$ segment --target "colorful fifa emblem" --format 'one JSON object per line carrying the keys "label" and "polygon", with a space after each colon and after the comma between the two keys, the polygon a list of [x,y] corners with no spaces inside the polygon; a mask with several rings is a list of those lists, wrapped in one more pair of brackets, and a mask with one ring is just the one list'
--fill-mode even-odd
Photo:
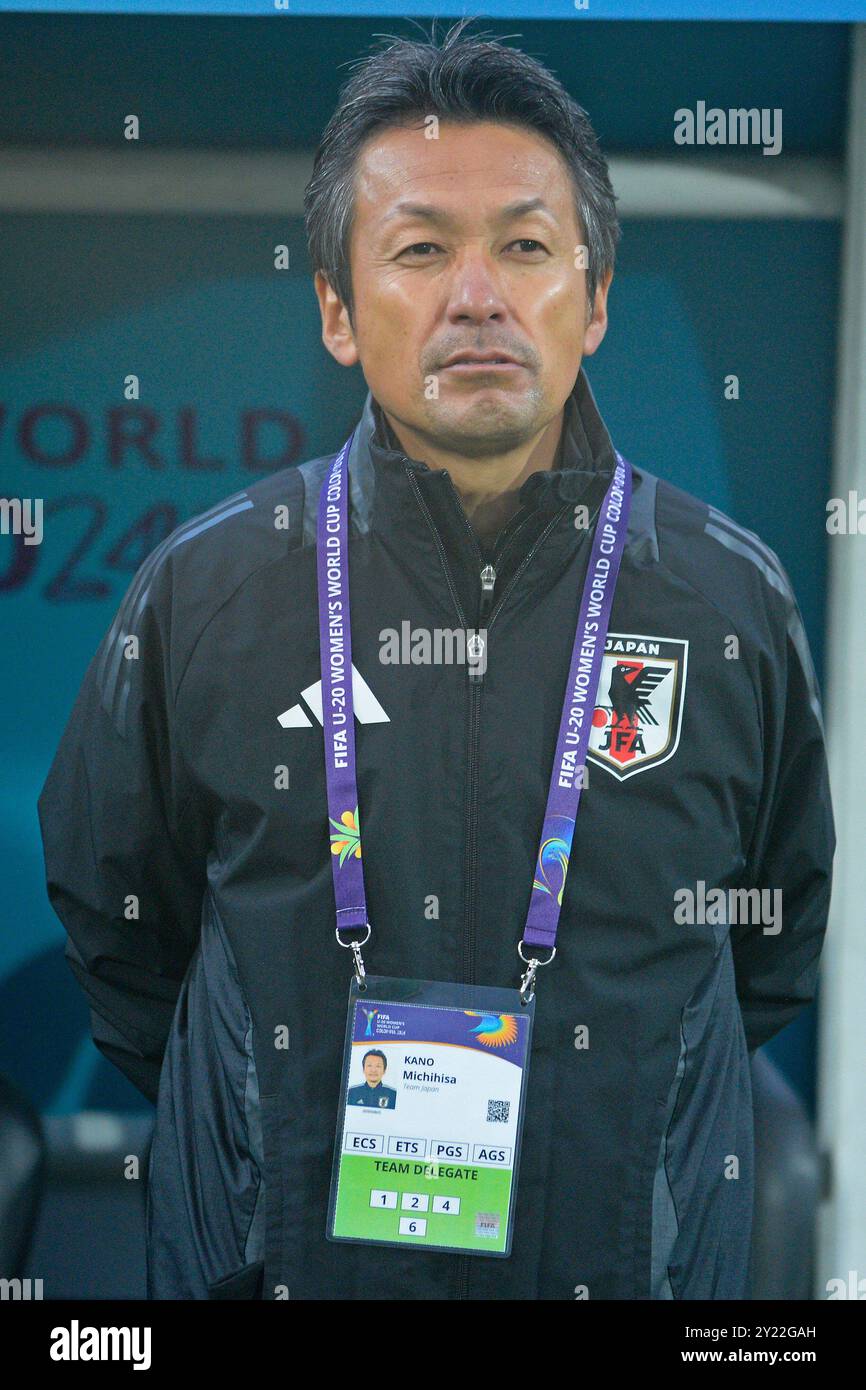
{"label": "colorful fifa emblem", "polygon": [[335,829],[331,834],[331,855],[340,855],[339,862],[341,868],[350,853],[360,860],[361,854],[358,806],[353,812],[348,810],[342,812],[339,823],[333,817],[329,817],[330,823]]}
{"label": "colorful fifa emblem", "polygon": [[549,836],[542,842],[537,859],[533,890],[554,896],[561,907],[564,887],[568,869],[571,840],[575,822],[568,817],[558,816],[553,818],[563,833]]}
{"label": "colorful fifa emblem", "polygon": [[606,642],[587,752],[587,759],[604,768],[621,781],[673,757],[679,743],[687,672],[688,640],[609,632]]}
{"label": "colorful fifa emblem", "polygon": [[517,1041],[518,1029],[516,1019],[510,1014],[483,1014],[470,1010],[463,1010],[468,1017],[481,1019],[479,1023],[471,1030],[479,1042],[491,1047],[503,1047]]}

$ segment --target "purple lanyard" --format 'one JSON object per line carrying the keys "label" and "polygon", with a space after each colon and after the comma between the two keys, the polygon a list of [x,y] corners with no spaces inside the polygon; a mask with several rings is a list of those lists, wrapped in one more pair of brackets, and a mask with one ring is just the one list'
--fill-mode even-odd
{"label": "purple lanyard", "polygon": [[[626,537],[631,496],[631,465],[616,451],[617,466],[604,499],[595,528],[576,630],[530,902],[519,953],[528,967],[521,990],[532,989],[536,967],[552,960],[583,780],[583,771],[616,583]],[[359,985],[365,974],[359,948],[370,936],[363,876],[356,776],[348,558],[348,457],[354,432],[329,468],[320,493],[317,540],[317,563],[323,722],[330,836],[338,942],[353,949]],[[550,960],[542,962],[523,954],[522,945],[551,948]],[[351,928],[367,929],[361,941],[343,942],[339,932]]]}

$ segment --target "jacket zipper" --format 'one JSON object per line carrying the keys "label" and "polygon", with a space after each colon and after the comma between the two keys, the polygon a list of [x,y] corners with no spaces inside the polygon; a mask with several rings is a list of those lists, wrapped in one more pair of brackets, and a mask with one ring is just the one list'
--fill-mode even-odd
{"label": "jacket zipper", "polygon": [[[478,753],[483,671],[475,671],[469,666],[469,721],[467,777],[469,790],[465,822],[465,838],[467,877],[462,959],[464,982],[475,983],[475,965],[478,791],[479,787]],[[534,542],[494,606],[493,602],[497,573],[493,564],[485,562],[475,535],[467,519],[457,490],[448,478],[459,515],[469,533],[470,541],[480,565],[479,577],[481,585],[477,629],[489,629],[513,588],[535,555],[567,510],[567,506],[559,509]],[[452,580],[444,547],[411,470],[406,468],[413,490],[431,529],[461,624],[466,631],[466,619]],[[471,1256],[459,1255],[456,1282],[456,1296],[460,1301],[469,1299]],[[507,550],[531,518],[531,513],[513,531],[494,559],[500,564]]]}
{"label": "jacket zipper", "polygon": [[[483,670],[474,673],[470,666],[470,721],[468,774],[469,786],[466,829],[467,867],[467,902],[464,938],[464,979],[470,984],[475,982],[476,907],[478,866],[477,831],[479,774],[478,761],[481,701],[483,689]],[[558,523],[567,508],[561,508],[543,530],[529,550],[493,607],[493,597],[497,574],[493,564],[485,564],[480,572],[481,590],[478,627],[487,629],[486,641],[489,648],[489,631],[509,594],[539,549]],[[457,1297],[461,1300],[469,1300],[471,1256],[460,1255],[457,1276]],[[522,530],[522,525],[516,528],[508,542],[494,558],[500,563],[509,546]]]}

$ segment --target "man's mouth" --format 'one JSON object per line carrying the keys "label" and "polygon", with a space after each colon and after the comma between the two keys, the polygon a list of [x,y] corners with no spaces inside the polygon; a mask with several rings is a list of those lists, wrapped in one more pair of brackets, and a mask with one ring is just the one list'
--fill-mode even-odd
{"label": "man's mouth", "polygon": [[443,364],[443,370],[473,371],[517,369],[521,369],[521,364],[508,355],[495,352],[476,353],[470,352],[461,352],[455,354]]}

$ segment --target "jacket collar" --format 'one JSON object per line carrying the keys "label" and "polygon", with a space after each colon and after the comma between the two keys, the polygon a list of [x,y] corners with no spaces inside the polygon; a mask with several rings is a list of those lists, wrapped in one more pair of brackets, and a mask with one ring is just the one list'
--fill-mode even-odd
{"label": "jacket collar", "polygon": [[[548,511],[568,503],[601,501],[616,466],[614,446],[596,404],[588,378],[582,365],[573,389],[566,401],[558,468],[533,472],[520,490],[520,503],[542,507]],[[368,393],[349,456],[349,473],[353,475],[352,502],[364,514],[360,524],[385,520],[381,505],[374,505],[378,494],[379,500],[395,486],[405,488],[407,473],[415,475],[422,489],[429,490],[433,479],[447,480],[446,470],[432,470],[422,461],[409,459],[404,455],[377,401]],[[601,494],[595,498],[601,482]]]}
{"label": "jacket collar", "polygon": [[[387,549],[394,549],[398,563],[410,564],[416,583],[435,589],[444,582],[443,573],[470,620],[478,608],[481,568],[486,562],[448,472],[403,455],[378,404],[369,393],[349,451],[350,517],[356,533],[372,532]],[[586,375],[582,367],[565,407],[559,467],[530,474],[520,489],[520,502],[525,521],[510,539],[502,564],[497,559],[497,582],[504,588],[544,529],[547,539],[522,583],[524,589],[547,585],[569,562],[584,533],[575,527],[574,505],[586,506],[588,527],[592,527],[616,466],[615,450],[597,407]]]}
{"label": "jacket collar", "polygon": [[[600,484],[599,506],[615,466],[615,452],[582,366],[567,403],[559,469],[532,474],[524,485],[527,495],[538,489],[561,506],[560,495],[586,503],[592,518],[595,494]],[[381,503],[382,492],[409,491],[408,474],[442,482],[448,478],[444,470],[432,471],[418,461],[405,460],[394,439],[383,439],[379,421],[388,429],[380,408],[369,392],[361,416],[353,433],[349,459],[351,509],[349,522],[356,535],[370,531],[378,479],[380,504],[377,510],[380,516],[390,510]],[[633,562],[642,566],[659,563],[659,546],[656,518],[657,477],[646,468],[632,464],[633,489],[626,548]],[[304,482],[302,544],[315,546],[319,488],[334,455],[326,455],[298,466]]]}
{"label": "jacket collar", "polygon": [[[413,493],[411,478],[415,479],[425,498],[440,498],[456,491],[445,468],[431,468],[420,460],[406,458],[373,393],[369,392],[349,451],[349,470],[354,522],[362,533],[372,528],[383,535],[397,525],[406,525],[405,502]],[[568,503],[584,502],[593,515],[600,505],[616,466],[616,454],[583,367],[566,402],[558,466],[530,474],[520,490],[520,506],[537,507],[549,515]]]}

